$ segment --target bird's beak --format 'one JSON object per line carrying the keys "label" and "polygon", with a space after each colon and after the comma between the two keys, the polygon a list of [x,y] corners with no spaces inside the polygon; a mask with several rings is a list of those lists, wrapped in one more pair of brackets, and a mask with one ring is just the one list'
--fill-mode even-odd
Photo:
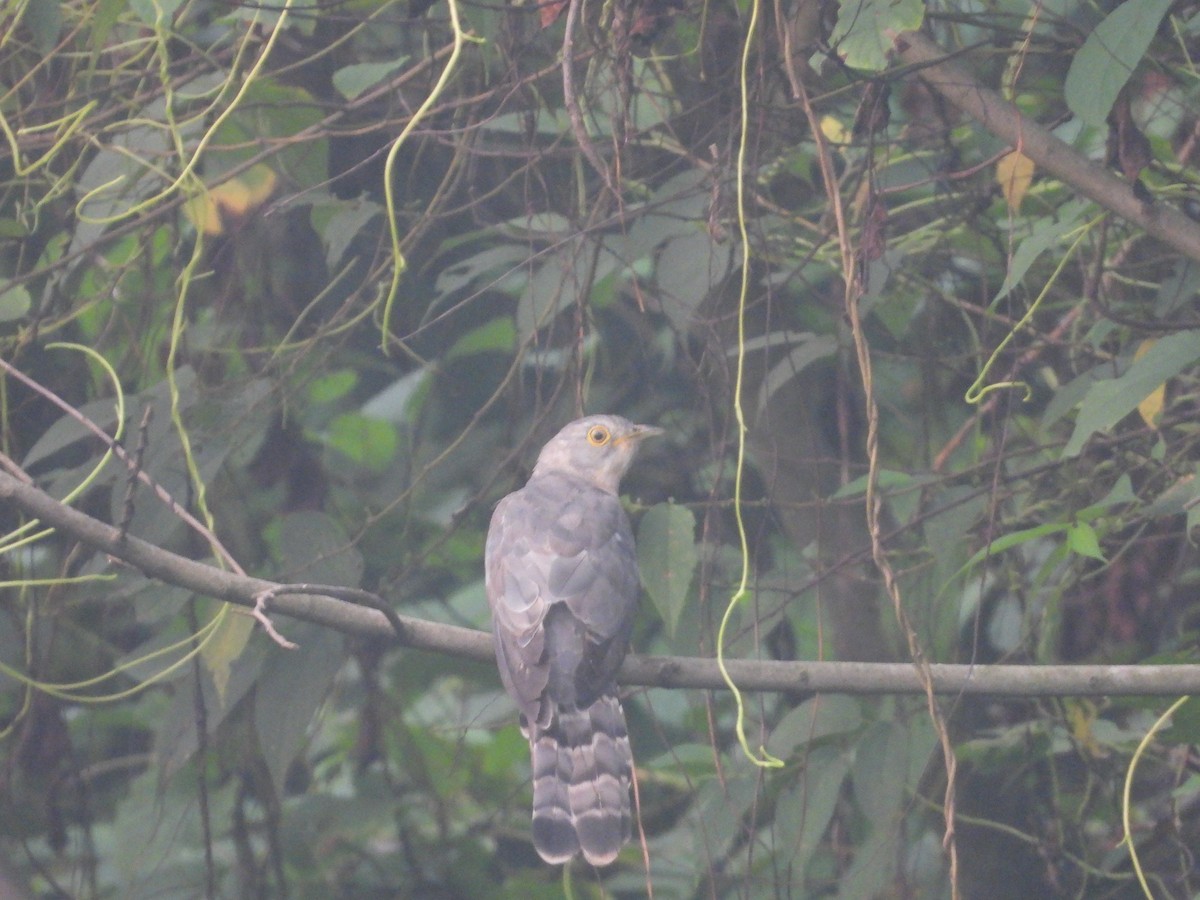
{"label": "bird's beak", "polygon": [[625,438],[629,440],[634,440],[639,442],[643,439],[650,437],[659,436],[665,434],[665,429],[655,426],[639,424],[634,426],[634,429]]}

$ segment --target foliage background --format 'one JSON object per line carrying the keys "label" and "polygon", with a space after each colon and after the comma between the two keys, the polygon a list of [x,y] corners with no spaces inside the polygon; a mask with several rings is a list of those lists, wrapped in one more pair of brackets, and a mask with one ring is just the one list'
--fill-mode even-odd
{"label": "foliage background", "polygon": [[[410,616],[486,629],[480,558],[491,505],[522,480],[541,441],[580,411],[613,411],[670,429],[627,479],[649,598],[633,644],[639,652],[706,656],[747,565],[750,592],[734,611],[725,652],[779,659],[1168,662],[1193,660],[1197,633],[1197,382],[1199,261],[1153,240],[959,112],[891,50],[890,34],[920,26],[976,78],[1087,157],[1120,171],[1148,209],[1196,210],[1198,6],[1155,0],[1102,3],[642,0],[555,5],[327,0],[261,5],[192,0],[13,0],[0,33],[0,357],[108,432],[253,575],[369,588]],[[559,875],[539,864],[528,842],[528,753],[491,666],[388,646],[282,618],[275,623],[301,650],[283,651],[242,616],[34,527],[6,505],[0,638],[0,894],[17,897],[560,897]],[[734,705],[728,694],[647,689],[629,692],[643,838],[607,873],[573,872],[576,896],[1139,897],[1121,816],[1127,812],[1153,897],[1194,897],[1200,799],[1195,708],[1185,705],[1153,740],[1125,804],[1122,775],[1166,701],[945,698],[935,720],[922,698],[767,695],[748,698],[750,740],[786,762],[778,770],[751,766],[734,739]],[[172,551],[211,561],[217,546],[144,488],[72,417],[7,369],[0,386],[4,463],[49,493]],[[871,460],[883,497],[873,551],[863,500]],[[951,795],[939,730],[957,763]],[[942,839],[955,820],[955,871]]]}

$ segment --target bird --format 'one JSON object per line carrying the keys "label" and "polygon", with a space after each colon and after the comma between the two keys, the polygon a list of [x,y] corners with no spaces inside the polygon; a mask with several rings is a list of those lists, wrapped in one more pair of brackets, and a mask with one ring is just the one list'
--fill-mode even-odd
{"label": "bird", "polygon": [[530,744],[533,789],[531,838],[538,854],[549,865],[566,864],[579,853],[596,868],[612,863],[631,835],[630,789],[634,761],[614,678],[626,654],[641,590],[632,528],[617,491],[643,440],[664,430],[612,415],[592,415],[566,424],[541,450],[527,484],[500,500],[492,514],[485,546],[485,588],[492,616],[493,641],[501,680],[518,707],[522,729]]}

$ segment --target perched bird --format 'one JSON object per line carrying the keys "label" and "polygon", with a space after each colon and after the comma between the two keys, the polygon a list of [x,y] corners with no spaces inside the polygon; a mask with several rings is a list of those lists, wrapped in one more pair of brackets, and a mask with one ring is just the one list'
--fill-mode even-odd
{"label": "perched bird", "polygon": [[543,447],[527,485],[502,499],[492,515],[485,550],[485,583],[492,614],[494,645],[502,681],[520,709],[522,729],[530,741],[533,779],[532,838],[539,855],[548,863],[561,865],[580,852],[595,867],[611,863],[630,836],[632,755],[614,679],[626,652],[639,595],[640,582],[631,525],[616,493],[643,439],[663,431],[615,416],[598,414],[569,423]]}

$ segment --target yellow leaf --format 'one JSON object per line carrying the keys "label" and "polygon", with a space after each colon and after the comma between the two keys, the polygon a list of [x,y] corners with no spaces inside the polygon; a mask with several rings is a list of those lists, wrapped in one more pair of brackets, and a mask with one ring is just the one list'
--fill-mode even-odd
{"label": "yellow leaf", "polygon": [[1109,754],[1094,735],[1093,726],[1097,716],[1096,706],[1089,701],[1071,700],[1064,700],[1066,717],[1072,736],[1077,743],[1078,747],[1091,757],[1101,758]]}
{"label": "yellow leaf", "polygon": [[844,126],[840,120],[830,115],[825,115],[820,122],[820,127],[823,134],[828,140],[835,143],[844,144],[849,143],[851,138],[850,131]]}
{"label": "yellow leaf", "polygon": [[223,229],[217,204],[211,193],[206,188],[202,188],[200,192],[187,199],[184,208],[184,212],[195,228],[206,235],[213,235],[220,234]]}
{"label": "yellow leaf", "polygon": [[277,177],[272,169],[264,164],[258,164],[237,177],[231,179],[212,189],[211,193],[224,216],[239,219],[244,218],[248,213],[262,204],[274,191],[277,181]]}
{"label": "yellow leaf", "polygon": [[223,220],[227,221],[237,218],[241,218],[251,207],[251,192],[248,186],[239,179],[233,178],[209,190],[209,195],[217,207]]}
{"label": "yellow leaf", "polygon": [[[1154,428],[1156,420],[1161,413],[1165,399],[1165,382],[1156,388],[1139,403],[1137,409],[1144,422]],[[1152,339],[1147,339],[1140,343],[1134,355],[1134,361],[1138,360],[1152,349],[1157,342]]]}
{"label": "yellow leaf", "polygon": [[230,225],[246,218],[249,213],[263,204],[272,194],[277,184],[278,179],[274,171],[266,164],[258,164],[240,175],[224,182],[213,188],[204,188],[185,203],[185,213],[196,228],[208,236],[222,234]]}
{"label": "yellow leaf", "polygon": [[217,630],[211,639],[202,644],[201,655],[217,689],[218,695],[223,702],[228,685],[233,662],[239,657],[253,633],[255,625],[254,619],[250,615],[234,614],[231,610],[227,610],[223,621],[217,626]]}
{"label": "yellow leaf", "polygon": [[1010,211],[1014,213],[1018,211],[1022,201],[1032,181],[1035,167],[1032,160],[1020,152],[1013,151],[999,160],[996,169],[996,177]]}

